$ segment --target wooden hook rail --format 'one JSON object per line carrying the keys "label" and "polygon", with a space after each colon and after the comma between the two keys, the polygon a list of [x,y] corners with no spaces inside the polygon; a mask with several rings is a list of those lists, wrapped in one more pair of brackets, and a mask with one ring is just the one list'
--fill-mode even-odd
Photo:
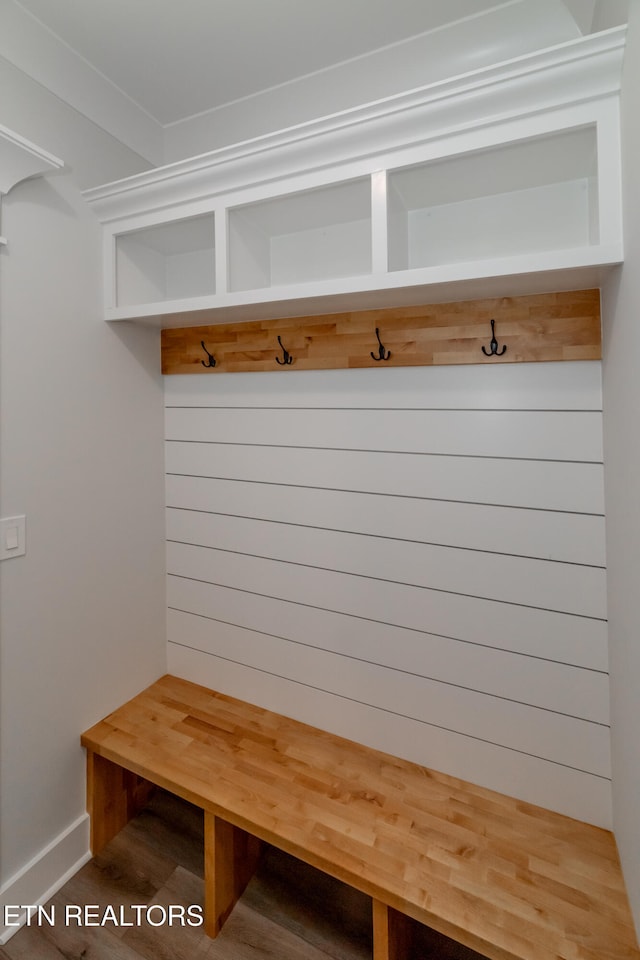
{"label": "wooden hook rail", "polygon": [[[385,309],[162,330],[162,373],[171,374],[325,369],[546,361],[593,360],[601,358],[600,298],[598,289]],[[500,345],[498,349],[495,331],[499,331]]]}

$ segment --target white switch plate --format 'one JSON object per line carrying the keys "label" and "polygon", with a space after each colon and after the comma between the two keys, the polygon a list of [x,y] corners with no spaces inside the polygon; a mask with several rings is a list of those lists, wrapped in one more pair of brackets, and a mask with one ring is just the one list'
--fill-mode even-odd
{"label": "white switch plate", "polygon": [[25,555],[26,551],[26,520],[25,515],[0,519],[0,560],[8,559]]}

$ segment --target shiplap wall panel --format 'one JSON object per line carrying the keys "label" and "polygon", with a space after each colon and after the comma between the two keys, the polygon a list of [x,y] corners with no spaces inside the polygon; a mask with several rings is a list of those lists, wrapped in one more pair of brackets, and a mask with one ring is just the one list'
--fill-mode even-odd
{"label": "shiplap wall panel", "polygon": [[552,461],[497,460],[492,458],[459,458],[453,472],[450,458],[433,455],[391,454],[379,452],[301,449],[278,447],[276,453],[272,448],[235,445],[226,446],[173,441],[166,444],[166,466],[168,473],[300,486],[316,489],[333,489],[484,504],[504,505],[555,511],[602,514],[604,507],[603,465]]}
{"label": "shiplap wall panel", "polygon": [[186,510],[169,509],[167,513],[167,538],[175,542],[199,545],[220,550],[273,559],[287,563],[415,586],[431,590],[484,598],[602,619],[606,617],[606,589],[605,572],[602,568],[537,560],[427,544],[279,524],[239,517],[217,516]]}
{"label": "shiplap wall panel", "polygon": [[607,672],[541,659],[530,655],[492,648],[420,631],[270,597],[253,594],[249,604],[244,591],[196,581],[182,577],[169,576],[167,586],[169,610],[193,613],[200,617],[263,633],[267,624],[283,640],[303,647],[311,646],[359,661],[372,662],[379,666],[508,699],[607,725],[609,717],[609,688]]}
{"label": "shiplap wall panel", "polygon": [[322,570],[306,568],[255,557],[170,542],[167,546],[168,573],[264,596],[268,596],[417,630],[423,630],[465,641],[600,670],[608,670],[605,621],[455,594],[450,594]]}
{"label": "shiplap wall panel", "polygon": [[[408,759],[423,764],[427,750],[433,769],[448,770],[462,756],[466,780],[480,784],[486,783],[510,796],[521,796],[524,788],[529,802],[569,811],[576,818],[598,824],[611,822],[611,793],[609,780],[508,749],[435,727],[426,727],[399,714],[368,706],[355,700],[316,690],[256,669],[216,658],[215,685],[230,695],[255,702],[276,705],[280,713],[296,717],[303,715],[308,723],[396,755],[400,753]],[[211,655],[173,643],[169,652],[169,668],[173,674],[201,682],[211,675]]]}
{"label": "shiplap wall panel", "polygon": [[607,726],[521,704],[513,700],[490,697],[482,693],[387,669],[366,661],[355,661],[321,649],[292,645],[280,638],[220,623],[213,632],[208,621],[171,610],[169,620],[174,633],[179,633],[183,645],[266,672],[343,697],[351,697],[390,712],[398,712],[425,725],[433,725],[459,733],[472,734],[475,739],[503,745],[522,752],[604,777],[610,776]]}
{"label": "shiplap wall panel", "polygon": [[386,409],[403,408],[422,408],[467,409],[477,407],[479,398],[488,409],[602,410],[602,392],[600,366],[597,362],[571,362],[569,376],[566,363],[545,363],[509,365],[432,368],[421,375],[420,371],[385,367],[358,370],[356,377],[339,370],[299,372],[291,368],[281,374],[265,373],[236,374],[232,377],[212,375],[210,385],[205,386],[200,378],[178,375],[165,378],[165,402],[167,406],[256,406],[267,398],[271,406],[298,406],[302,396],[306,407],[335,408],[350,408],[382,406]]}
{"label": "shiplap wall panel", "polygon": [[599,566],[605,566],[603,516],[573,514],[470,503],[428,500],[415,497],[398,497],[277,484],[224,480],[200,476],[168,475],[166,483],[167,506],[208,513],[294,524],[300,527],[320,526],[325,529],[367,534],[373,536],[435,544],[446,544],[463,548]]}
{"label": "shiplap wall panel", "polygon": [[[170,669],[286,713],[290,702],[297,717],[353,737],[356,714],[372,727],[355,738],[606,826],[610,819],[606,614],[600,365],[578,363],[387,371],[340,371],[168,378],[166,394],[167,543]],[[491,758],[484,767],[477,762],[478,750]],[[411,747],[397,735],[401,729],[412,739]]]}
{"label": "shiplap wall panel", "polygon": [[352,410],[286,409],[262,406],[253,408],[168,408],[166,416],[167,439],[197,442],[360,450],[380,450],[403,453],[423,453],[453,456],[559,460],[602,462],[602,418],[600,413],[575,411],[406,410]]}

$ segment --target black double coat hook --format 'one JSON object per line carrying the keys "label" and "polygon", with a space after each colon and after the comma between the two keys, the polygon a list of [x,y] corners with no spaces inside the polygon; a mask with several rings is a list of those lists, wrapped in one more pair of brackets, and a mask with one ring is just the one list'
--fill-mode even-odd
{"label": "black double coat hook", "polygon": [[376,328],[375,331],[379,346],[377,357],[373,352],[369,353],[373,360],[378,361],[386,361],[390,359],[391,355],[391,351],[385,349],[381,341],[379,333],[379,328]]}
{"label": "black double coat hook", "polygon": [[281,359],[276,356],[276,362],[281,365],[288,365],[293,362],[293,358],[288,352],[283,345],[279,334],[277,338],[283,353],[283,358]]}
{"label": "black double coat hook", "polygon": [[216,366],[216,361],[214,355],[210,354],[205,345],[204,341],[201,341],[201,345],[203,349],[207,355],[208,361],[201,360],[202,365],[207,368],[212,368]]}
{"label": "black double coat hook", "polygon": [[495,320],[491,319],[490,323],[491,323],[492,338],[489,345],[490,347],[489,351],[482,345],[482,352],[487,356],[501,356],[505,353],[507,349],[506,345],[503,345],[501,350],[498,349],[499,344],[495,336]]}

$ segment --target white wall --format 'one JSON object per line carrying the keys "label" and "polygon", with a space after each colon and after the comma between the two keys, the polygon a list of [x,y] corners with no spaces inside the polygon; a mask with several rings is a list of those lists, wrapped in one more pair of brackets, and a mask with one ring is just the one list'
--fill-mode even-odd
{"label": "white wall", "polygon": [[620,273],[603,291],[604,345],[605,487],[606,495],[612,722],[614,824],[637,927],[640,931],[640,618],[638,604],[638,589],[640,582],[640,316],[640,127],[640,0],[632,0],[622,88],[623,160],[625,227],[625,263]]}
{"label": "white wall", "polygon": [[600,363],[594,362],[330,371],[166,377],[168,614],[170,672],[445,772],[610,828],[611,804]]}
{"label": "white wall", "polygon": [[141,160],[11,68],[4,69],[2,105],[20,103],[20,117],[7,118],[0,107],[0,120],[65,159],[71,171],[18,184],[3,201],[3,233],[9,241],[0,254],[0,514],[27,516],[27,555],[0,563],[0,758],[0,887],[3,903],[34,903],[88,852],[85,808],[85,759],[78,740],[82,730],[165,671],[164,590],[162,407],[158,334],[130,326],[109,327],[100,320],[101,248],[99,224],[80,196],[76,176],[88,183],[92,158],[101,175],[118,176],[141,169]]}

